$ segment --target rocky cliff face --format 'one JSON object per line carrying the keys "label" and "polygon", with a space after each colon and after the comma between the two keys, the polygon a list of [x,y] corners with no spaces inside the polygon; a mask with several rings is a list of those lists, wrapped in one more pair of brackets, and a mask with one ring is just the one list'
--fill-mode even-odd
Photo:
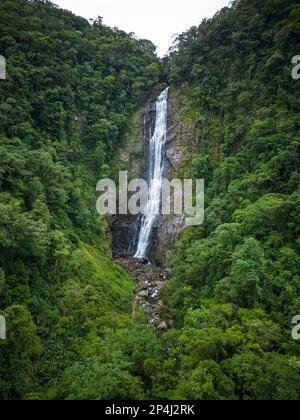
{"label": "rocky cliff face", "polygon": [[[179,90],[171,87],[170,92],[168,106],[168,129],[165,156],[165,163],[164,176],[167,180],[190,178],[190,163],[195,151],[195,130],[191,122],[184,118],[184,112],[187,104],[185,99],[183,100]],[[164,266],[171,255],[176,241],[182,233],[185,227],[186,215],[177,215],[171,212],[167,217],[163,215],[159,217],[154,240],[153,251],[154,259]],[[171,205],[171,210],[173,210],[173,200],[171,195],[169,198]]]}
{"label": "rocky cliff face", "polygon": [[[119,171],[128,171],[128,181],[138,178],[147,179],[147,173],[149,150],[150,140],[155,127],[155,100],[150,100],[144,107],[135,113],[130,124],[130,129],[124,141],[124,144],[117,155],[113,166],[115,169],[114,177],[117,181]],[[126,255],[132,253],[134,250],[139,228],[139,216],[127,215],[117,215],[110,218],[110,224],[112,236],[112,246],[114,253]]]}
{"label": "rocky cliff face", "polygon": [[[171,87],[168,105],[168,130],[165,154],[164,178],[170,179],[189,177],[190,162],[194,151],[194,129],[191,123],[186,121],[184,117],[184,109],[186,105],[177,90]],[[149,143],[155,127],[155,97],[134,115],[131,125],[131,129],[126,138],[123,147],[116,158],[115,167],[119,170],[128,170],[129,179],[140,178],[147,179],[147,174],[149,154]],[[167,216],[159,216],[153,235],[153,244],[150,257],[162,265],[166,265],[167,260],[171,253],[175,242],[185,227],[185,216],[172,214]],[[139,218],[135,216],[114,216],[110,221],[112,236],[113,248],[116,253],[126,254],[134,245],[139,226]],[[172,196],[170,200],[172,205]]]}

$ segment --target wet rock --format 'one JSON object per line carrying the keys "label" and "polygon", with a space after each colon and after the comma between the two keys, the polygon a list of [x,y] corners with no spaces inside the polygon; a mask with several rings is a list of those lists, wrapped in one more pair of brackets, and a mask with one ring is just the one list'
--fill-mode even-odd
{"label": "wet rock", "polygon": [[157,329],[160,331],[166,331],[168,328],[167,323],[164,321],[163,321],[158,325]]}
{"label": "wet rock", "polygon": [[143,264],[148,264],[149,260],[148,262],[148,259],[144,258],[137,258],[136,260],[138,265],[138,263]]}
{"label": "wet rock", "polygon": [[[115,253],[115,261],[127,271],[136,282],[135,301],[133,317],[137,314],[136,307],[138,306],[142,307],[148,318],[150,323],[158,327],[161,323],[160,318],[160,314],[163,304],[160,298],[160,292],[164,285],[169,277],[170,279],[171,271],[149,264],[148,260],[144,261],[128,256],[122,254],[116,255]],[[161,331],[165,330],[163,325],[161,325]]]}
{"label": "wet rock", "polygon": [[110,217],[109,221],[111,230],[112,240],[112,247],[115,254],[119,254],[126,255],[129,248],[130,248],[130,244],[133,238],[135,237],[137,229],[136,217],[131,215],[124,215],[120,216],[116,215]]}
{"label": "wet rock", "polygon": [[138,297],[143,298],[144,298],[144,299],[148,297],[148,292],[147,291],[143,291],[138,293]]}
{"label": "wet rock", "polygon": [[[188,104],[180,95],[180,91],[171,88],[168,104],[168,129],[166,143],[166,155],[164,171],[164,178],[171,180],[177,178],[181,178],[180,170],[187,169],[187,174],[192,159],[197,149],[196,145],[199,135],[193,121],[182,117],[184,111]],[[177,215],[172,213],[174,205],[173,193],[168,199],[171,208],[171,215],[161,215],[158,221],[155,233],[153,237],[152,258],[163,266],[173,252],[175,242],[181,235],[186,226],[185,221],[185,215]]]}

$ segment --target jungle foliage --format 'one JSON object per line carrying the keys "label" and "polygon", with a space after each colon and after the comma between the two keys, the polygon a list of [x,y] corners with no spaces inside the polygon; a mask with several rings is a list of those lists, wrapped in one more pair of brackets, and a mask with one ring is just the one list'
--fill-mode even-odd
{"label": "jungle foliage", "polygon": [[[169,308],[169,317],[177,320],[177,331],[168,334],[175,343],[173,350],[177,356],[179,376],[174,382],[171,394],[168,387],[165,395],[179,398],[232,399],[300,399],[300,345],[291,336],[293,317],[300,313],[300,244],[299,240],[300,184],[300,82],[292,78],[292,58],[299,53],[300,39],[300,3],[292,0],[238,0],[222,10],[213,18],[179,36],[168,61],[171,82],[180,87],[182,97],[188,100],[188,105],[182,107],[183,118],[194,124],[196,134],[195,143],[196,152],[190,167],[190,174],[195,178],[205,178],[205,221],[203,225],[186,231],[173,260],[173,278],[165,292],[165,300]],[[168,361],[173,360],[173,352]]]}
{"label": "jungle foliage", "polygon": [[[300,346],[291,338],[292,318],[300,312],[300,189],[300,81],[291,79],[292,57],[300,53],[300,6],[297,0],[237,0],[210,19],[179,36],[169,56],[159,62],[153,44],[119,30],[106,27],[100,18],[90,23],[45,1],[0,0],[0,53],[6,57],[8,79],[0,82],[0,309],[7,320],[9,340],[0,343],[0,399],[37,399],[113,399],[298,400],[300,396]],[[110,174],[115,150],[120,146],[132,114],[163,78],[168,78],[171,86],[182,98],[182,116],[195,126],[195,156],[187,169],[194,178],[204,178],[206,183],[206,211],[204,225],[187,230],[178,244],[172,263],[173,277],[163,292],[164,306],[162,316],[175,327],[159,336],[140,314],[132,321],[133,280],[111,261],[106,222],[96,214],[94,188],[99,178]]]}
{"label": "jungle foliage", "polygon": [[[149,41],[141,40],[116,28],[112,29],[102,24],[102,18],[89,22],[57,7],[47,1],[0,0],[0,52],[5,57],[7,66],[7,79],[0,81],[0,308],[7,321],[8,341],[0,343],[0,399],[28,399],[78,397],[75,381],[67,394],[63,385],[79,373],[88,366],[100,374],[122,358],[121,350],[109,351],[93,365],[93,359],[109,341],[110,329],[131,325],[133,282],[125,272],[113,264],[107,236],[107,224],[96,212],[96,182],[105,174],[109,175],[114,152],[121,144],[130,117],[157,83],[160,75],[160,63],[155,54],[155,48]],[[98,387],[93,390],[95,396],[107,398],[117,396],[113,393],[123,387],[123,396],[140,390],[140,380],[123,371],[132,365],[124,358],[111,380],[116,384],[103,385],[104,389],[98,394]],[[91,395],[87,389],[81,397]]]}

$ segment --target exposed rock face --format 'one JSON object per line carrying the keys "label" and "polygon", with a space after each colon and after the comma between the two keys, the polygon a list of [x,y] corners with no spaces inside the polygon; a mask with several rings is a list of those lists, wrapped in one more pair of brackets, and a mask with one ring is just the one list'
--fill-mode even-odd
{"label": "exposed rock face", "polygon": [[[195,130],[191,123],[183,120],[181,116],[179,102],[176,91],[171,88],[168,105],[168,129],[166,145],[166,155],[164,173],[164,178],[171,180],[176,178],[181,179],[183,174],[189,179],[191,173],[187,173],[186,168],[190,168],[190,162],[195,150]],[[158,220],[154,237],[153,254],[154,259],[164,266],[172,252],[174,243],[180,236],[185,228],[185,214],[178,215],[174,214],[166,216],[162,215]],[[171,212],[172,214],[174,197],[170,196],[168,199],[171,205]]]}
{"label": "exposed rock face", "polygon": [[[128,171],[130,180],[136,178],[148,179],[148,169],[150,141],[155,128],[156,105],[155,105],[156,95],[133,118],[132,127],[125,140],[125,146],[120,150],[116,166],[119,170]],[[184,121],[180,114],[180,108],[177,93],[171,86],[169,93],[168,110],[168,129],[166,145],[163,177],[169,180],[182,177],[186,167],[190,167],[190,162],[194,148],[194,131],[191,123]],[[174,241],[178,238],[185,227],[185,215],[172,214],[167,216],[159,216],[153,232],[153,244],[149,258],[165,266],[168,255],[172,252]],[[129,215],[124,217],[119,215],[110,219],[113,242],[113,248],[116,253],[129,253],[134,251],[134,241],[137,237],[139,226],[139,217]],[[169,197],[171,208],[173,209],[172,196]],[[161,86],[157,94],[165,87]]]}
{"label": "exposed rock face", "polygon": [[112,237],[112,247],[115,252],[125,254],[130,254],[131,248],[133,245],[134,238],[136,237],[138,229],[138,224],[137,217],[132,215],[124,216],[117,215],[110,218],[110,226]]}
{"label": "exposed rock face", "polygon": [[184,154],[182,149],[178,146],[174,147],[169,147],[166,151],[167,158],[168,158],[171,164],[175,169],[179,169],[181,166],[184,159]]}
{"label": "exposed rock face", "polygon": [[[158,332],[162,333],[172,326],[172,321],[161,319],[163,311],[163,304],[160,297],[160,291],[171,276],[170,270],[162,267],[166,267],[169,256],[172,252],[174,244],[185,228],[185,214],[171,214],[167,216],[162,215],[158,217],[152,236],[153,245],[150,254],[150,259],[161,266],[149,264],[147,260],[139,261],[132,258],[139,229],[139,216],[113,216],[110,221],[115,259],[136,281],[133,316],[135,316],[139,308],[143,308],[150,322],[156,326]],[[135,115],[132,124],[132,129],[125,141],[125,145],[119,154],[115,167],[119,170],[128,171],[129,180],[136,178],[148,179],[148,168],[150,140],[155,128],[155,97],[146,106]],[[170,180],[177,178],[189,177],[186,168],[190,168],[190,162],[194,148],[193,140],[194,133],[191,124],[181,120],[178,99],[175,91],[171,88],[168,105],[168,130],[165,151],[164,178]],[[174,198],[171,194],[167,199],[172,210]]]}
{"label": "exposed rock face", "polygon": [[[147,179],[147,171],[150,139],[154,130],[155,120],[155,102],[149,101],[142,110],[138,111],[133,118],[130,131],[128,132],[124,142],[124,146],[119,152],[114,165],[118,171],[128,171],[128,182],[137,178]],[[115,253],[128,254],[133,254],[139,227],[139,216],[127,215],[118,215],[110,217],[109,221],[112,237],[112,247]],[[118,178],[117,172],[114,178]]]}
{"label": "exposed rock face", "polygon": [[162,217],[159,224],[157,228],[157,234],[154,241],[154,249],[156,250],[155,255],[155,259],[162,264],[164,264],[168,258],[171,253],[175,242],[183,231],[185,227],[186,216],[184,215],[173,215],[166,217]]}

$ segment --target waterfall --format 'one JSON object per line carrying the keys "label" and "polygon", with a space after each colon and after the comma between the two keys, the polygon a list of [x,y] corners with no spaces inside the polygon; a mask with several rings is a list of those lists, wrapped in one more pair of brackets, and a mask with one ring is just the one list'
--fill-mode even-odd
{"label": "waterfall", "polygon": [[143,216],[142,217],[140,230],[135,258],[146,258],[150,246],[151,236],[155,222],[160,210],[162,185],[164,162],[164,149],[167,133],[167,117],[168,95],[169,87],[158,96],[156,103],[156,113],[155,130],[150,142],[149,183],[149,189],[147,205]]}

